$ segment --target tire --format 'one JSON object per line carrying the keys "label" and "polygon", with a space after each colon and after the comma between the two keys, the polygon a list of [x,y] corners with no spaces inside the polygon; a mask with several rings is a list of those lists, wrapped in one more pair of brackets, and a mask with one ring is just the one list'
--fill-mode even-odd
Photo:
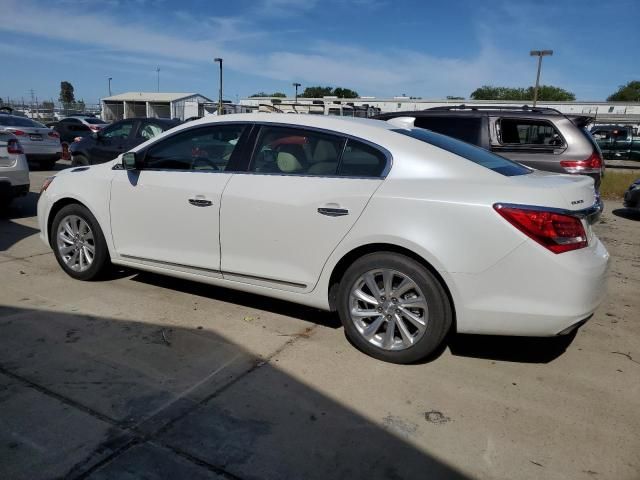
{"label": "tire", "polygon": [[90,164],[88,158],[83,155],[79,154],[72,156],[72,160],[71,165],[74,167],[85,166],[89,166]]}
{"label": "tire", "polygon": [[56,167],[55,166],[57,160],[53,159],[55,160],[46,160],[40,161],[40,168],[44,170],[52,170]]}
{"label": "tire", "polygon": [[[357,260],[347,269],[340,282],[338,294],[338,312],[348,338],[359,349],[370,356],[390,363],[407,364],[421,360],[435,352],[442,343],[451,326],[453,315],[449,299],[439,280],[421,264],[404,255],[388,252],[366,254]],[[391,277],[391,299],[385,294],[385,280]],[[371,279],[378,290],[376,302],[369,302],[372,298]],[[360,300],[362,293],[367,300]]]}
{"label": "tire", "polygon": [[[50,243],[59,264],[68,275],[75,279],[86,281],[97,279],[107,268],[110,264],[108,249],[103,233],[96,219],[87,208],[79,204],[70,204],[61,209],[54,218],[50,234]],[[65,225],[71,229],[71,235],[68,228],[63,234],[64,238],[60,238],[60,232],[65,229]],[[89,227],[89,233],[86,232],[85,226]]]}

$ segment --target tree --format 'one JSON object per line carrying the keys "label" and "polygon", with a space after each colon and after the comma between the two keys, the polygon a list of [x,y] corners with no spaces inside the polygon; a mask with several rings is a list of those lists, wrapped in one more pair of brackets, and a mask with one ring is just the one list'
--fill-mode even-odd
{"label": "tree", "polygon": [[[522,88],[500,87],[486,85],[477,89],[471,93],[470,98],[476,100],[494,100],[517,101],[533,101],[534,95],[535,87]],[[575,100],[575,94],[559,87],[547,85],[541,85],[538,90],[538,101],[568,101]]]}
{"label": "tree", "polygon": [[74,88],[71,83],[66,81],[62,81],[60,85],[60,90],[59,101],[65,105],[71,104],[75,101]]}
{"label": "tree", "polygon": [[608,97],[607,96],[607,101],[640,101],[640,81],[631,81],[626,84],[620,86],[618,90]]}
{"label": "tree", "polygon": [[306,87],[305,89],[299,97],[310,98],[320,98],[326,96],[332,96],[333,91],[331,87],[313,86],[315,87]]}
{"label": "tree", "polygon": [[350,99],[359,97],[359,95],[356,91],[346,88],[336,87],[333,91],[333,96],[337,96],[339,98],[345,98]]}
{"label": "tree", "polygon": [[264,97],[285,98],[287,94],[280,92],[275,92],[270,94],[265,92],[259,92],[250,96],[249,98]]}

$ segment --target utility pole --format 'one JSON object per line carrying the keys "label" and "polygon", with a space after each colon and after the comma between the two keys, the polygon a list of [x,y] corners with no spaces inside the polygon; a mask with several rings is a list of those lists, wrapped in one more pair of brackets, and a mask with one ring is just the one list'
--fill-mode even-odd
{"label": "utility pole", "polygon": [[108,88],[109,96],[112,96],[111,84],[112,78],[113,77],[108,77]]}
{"label": "utility pole", "polygon": [[222,65],[223,63],[223,59],[221,58],[214,58],[214,62],[220,63],[219,64],[219,96],[218,115],[222,115],[223,113],[223,106],[222,108],[223,102],[223,69]]}
{"label": "utility pole", "polygon": [[292,84],[295,88],[295,102],[297,105],[298,93],[298,87],[302,86],[301,85],[300,83],[296,82]]}
{"label": "utility pole", "polygon": [[157,92],[161,91],[160,90],[160,67],[158,66],[156,70],[157,74]]}
{"label": "utility pole", "polygon": [[535,108],[537,103],[539,84],[540,75],[541,71],[542,60],[543,56],[553,56],[553,50],[530,50],[530,56],[537,56],[538,60],[537,73],[535,86],[534,91],[533,107]]}

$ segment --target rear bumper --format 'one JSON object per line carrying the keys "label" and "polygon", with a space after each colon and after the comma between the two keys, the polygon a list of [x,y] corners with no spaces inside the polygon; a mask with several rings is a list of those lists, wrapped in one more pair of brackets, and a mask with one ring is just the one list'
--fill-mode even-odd
{"label": "rear bumper", "polygon": [[600,240],[593,236],[590,244],[587,248],[556,255],[532,241],[525,242],[492,267],[478,274],[451,274],[458,295],[457,304],[457,329],[461,333],[526,336],[553,336],[571,331],[573,327],[589,318],[605,296],[605,283],[609,260],[609,254]]}

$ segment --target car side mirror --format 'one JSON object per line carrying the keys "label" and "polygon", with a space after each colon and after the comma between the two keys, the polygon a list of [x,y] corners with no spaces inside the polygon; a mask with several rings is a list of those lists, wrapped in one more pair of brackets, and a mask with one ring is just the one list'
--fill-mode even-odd
{"label": "car side mirror", "polygon": [[134,152],[128,152],[123,154],[122,159],[122,165],[125,170],[140,170],[143,168],[143,164],[142,157],[138,153]]}

